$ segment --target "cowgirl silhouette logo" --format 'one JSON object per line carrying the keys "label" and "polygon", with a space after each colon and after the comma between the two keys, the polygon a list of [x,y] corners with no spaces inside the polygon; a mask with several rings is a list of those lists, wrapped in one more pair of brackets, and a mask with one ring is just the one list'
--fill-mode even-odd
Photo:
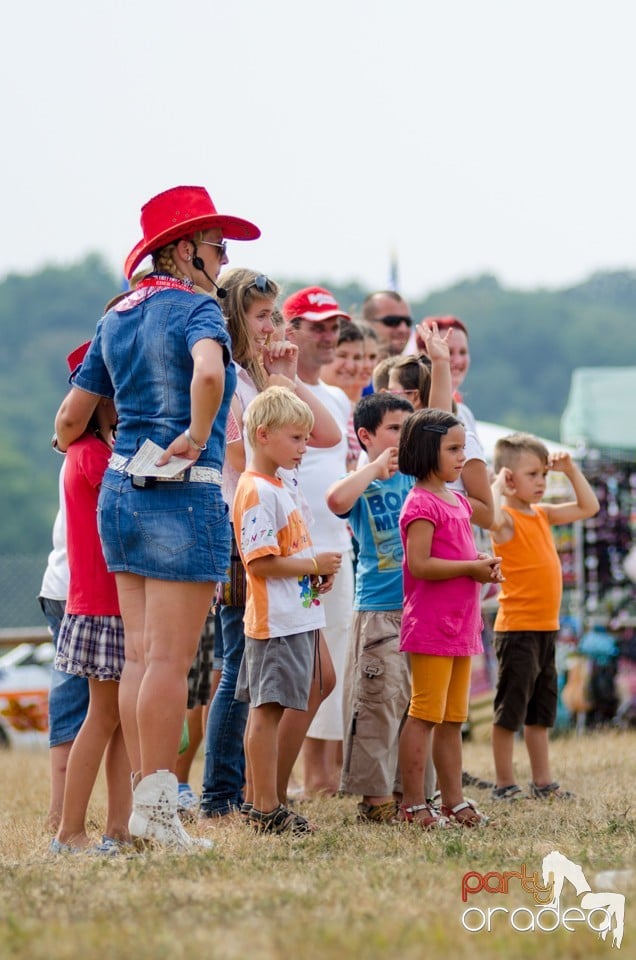
{"label": "cowgirl silhouette logo", "polygon": [[[534,931],[550,932],[561,926],[572,933],[584,923],[604,941],[610,931],[612,935],[611,945],[620,948],[624,932],[625,895],[609,891],[593,892],[581,867],[554,849],[543,858],[541,872],[529,873],[525,863],[518,870],[482,874],[472,871],[462,877],[462,898],[465,903],[470,897],[482,892],[489,894],[509,894],[518,882],[522,891],[531,894],[533,902],[531,907],[524,906],[511,910],[499,905],[484,909],[471,905],[460,917],[464,929],[471,933],[490,932],[506,918],[513,929],[522,933]],[[579,900],[578,906],[562,906],[561,897],[566,880],[573,887]]]}

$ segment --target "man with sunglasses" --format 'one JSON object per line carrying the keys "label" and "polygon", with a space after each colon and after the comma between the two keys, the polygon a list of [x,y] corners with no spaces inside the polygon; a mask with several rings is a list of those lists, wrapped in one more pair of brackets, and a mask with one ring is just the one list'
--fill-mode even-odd
{"label": "man with sunglasses", "polygon": [[396,356],[402,353],[408,341],[413,323],[408,305],[398,292],[388,290],[373,293],[366,297],[362,307],[362,317],[365,322],[369,323],[378,336],[380,359],[389,356]]}

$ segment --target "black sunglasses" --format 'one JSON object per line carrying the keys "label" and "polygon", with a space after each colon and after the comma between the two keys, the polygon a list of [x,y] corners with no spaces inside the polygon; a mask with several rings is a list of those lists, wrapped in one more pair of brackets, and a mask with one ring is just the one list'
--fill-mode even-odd
{"label": "black sunglasses", "polygon": [[378,322],[380,322],[384,325],[390,328],[396,328],[402,324],[406,324],[409,329],[413,322],[411,317],[392,315],[388,315],[378,319]]}

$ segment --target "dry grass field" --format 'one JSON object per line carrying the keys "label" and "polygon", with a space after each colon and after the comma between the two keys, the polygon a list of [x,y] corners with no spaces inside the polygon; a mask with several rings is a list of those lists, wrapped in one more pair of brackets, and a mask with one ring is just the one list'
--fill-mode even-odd
{"label": "dry grass field", "polygon": [[[303,807],[321,828],[314,836],[300,840],[255,836],[239,822],[207,831],[216,841],[213,851],[191,855],[150,853],[123,858],[56,857],[48,854],[48,837],[42,821],[47,799],[47,756],[43,753],[1,753],[0,762],[2,791],[0,841],[0,957],[24,960],[92,960],[96,958],[150,960],[274,958],[396,960],[453,960],[471,957],[558,958],[636,957],[635,875],[636,827],[636,732],[611,732],[561,738],[553,742],[554,767],[562,782],[578,794],[576,802],[531,802],[495,806],[484,792],[467,790],[494,819],[489,828],[473,831],[452,830],[430,835],[411,827],[399,828],[356,825],[354,798],[320,800]],[[623,871],[612,882],[626,897],[625,934],[619,952],[584,923],[573,923],[571,933],[560,924],[554,932],[516,931],[509,921],[514,907],[534,907],[531,897],[512,879],[508,895],[478,892],[462,903],[462,878],[469,870],[480,874],[519,871],[523,863],[529,873],[541,870],[542,857],[555,848],[582,867],[593,891],[608,890],[613,878],[597,877],[603,871]],[[492,918],[492,931],[468,932],[462,924],[462,912],[471,906],[485,912],[491,906],[507,907]],[[487,743],[466,744],[465,768],[488,777],[493,769]],[[96,838],[103,814],[101,785],[90,813]],[[566,883],[561,900],[564,908],[579,904],[574,888]],[[527,780],[527,765],[520,744],[517,756],[520,783]],[[193,783],[200,781],[200,765],[196,767]],[[480,916],[473,910],[471,924]]]}

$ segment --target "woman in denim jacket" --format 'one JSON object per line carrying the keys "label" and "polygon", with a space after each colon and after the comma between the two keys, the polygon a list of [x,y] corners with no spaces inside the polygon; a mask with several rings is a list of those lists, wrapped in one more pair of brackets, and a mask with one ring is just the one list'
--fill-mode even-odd
{"label": "woman in denim jacket", "polygon": [[[217,302],[210,296],[222,266],[228,262],[225,239],[256,239],[261,231],[246,220],[218,214],[206,190],[200,187],[176,187],[153,198],[141,209],[142,239],[127,258],[125,269],[129,278],[148,253],[153,255],[153,271],[101,318],[89,350],[55,421],[58,444],[63,450],[82,432],[101,395],[114,398],[119,417],[115,449],[103,481],[98,507],[99,529],[108,569],[115,573],[125,630],[126,658],[120,686],[120,709],[125,739],[134,776],[133,810],[129,826],[132,837],[185,848],[196,843],[181,826],[177,813],[178,782],[173,772],[186,708],[187,678],[217,581],[225,579],[229,561],[229,523],[220,485],[228,410],[235,387],[230,338]],[[133,477],[126,471],[131,459],[147,439],[166,450],[156,461],[161,466],[177,455],[193,465],[172,481]]]}

